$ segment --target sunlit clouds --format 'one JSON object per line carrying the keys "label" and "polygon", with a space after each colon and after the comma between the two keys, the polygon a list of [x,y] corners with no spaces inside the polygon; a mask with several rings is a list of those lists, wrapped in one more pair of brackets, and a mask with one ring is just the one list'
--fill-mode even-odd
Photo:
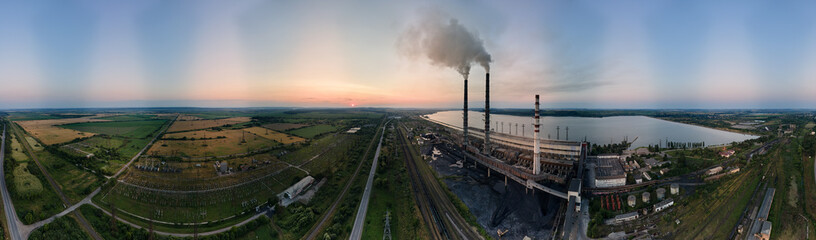
{"label": "sunlit clouds", "polygon": [[[0,96],[0,108],[57,107],[131,107],[166,106],[263,107],[268,106],[329,107],[461,107],[462,77],[453,69],[436,66],[426,58],[409,58],[400,53],[397,43],[401,33],[429,11],[441,11],[478,35],[491,57],[491,97],[495,107],[529,107],[532,95],[540,94],[544,108],[811,108],[816,100],[816,13],[816,3],[803,1],[772,3],[749,1],[624,1],[608,4],[591,1],[532,1],[390,2],[368,1],[332,2],[247,0],[243,1],[148,1],[131,2],[89,1],[76,2],[52,1],[0,2]],[[471,107],[481,107],[484,87],[484,70],[475,63],[469,75]]]}

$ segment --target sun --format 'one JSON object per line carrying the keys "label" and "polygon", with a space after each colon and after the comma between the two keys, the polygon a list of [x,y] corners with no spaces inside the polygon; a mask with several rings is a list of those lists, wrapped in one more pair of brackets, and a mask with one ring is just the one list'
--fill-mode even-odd
{"label": "sun", "polygon": [[351,103],[350,106],[352,107],[356,107],[356,104],[355,103]]}

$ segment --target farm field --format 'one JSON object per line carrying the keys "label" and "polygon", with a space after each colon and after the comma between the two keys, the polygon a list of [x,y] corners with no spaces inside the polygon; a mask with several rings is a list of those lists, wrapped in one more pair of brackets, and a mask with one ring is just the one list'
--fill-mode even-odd
{"label": "farm field", "polygon": [[43,190],[43,186],[41,181],[35,176],[29,172],[28,167],[28,163],[22,163],[14,168],[12,182],[14,185],[14,189],[17,194],[24,198],[30,199],[39,196]]}
{"label": "farm field", "polygon": [[288,132],[291,134],[306,138],[313,138],[318,135],[329,132],[335,131],[339,128],[334,126],[323,124],[319,124],[321,125],[318,125],[307,127],[296,129]]}
{"label": "farm field", "polygon": [[306,124],[290,123],[272,123],[268,124],[264,124],[263,127],[266,128],[277,131],[286,131],[286,130],[299,128],[308,126],[310,126]]}
{"label": "farm field", "polygon": [[300,137],[294,136],[268,129],[259,127],[253,127],[244,129],[245,131],[250,132],[256,135],[285,144],[297,143],[305,141],[306,140]]}
{"label": "farm field", "polygon": [[82,132],[87,132],[115,136],[120,136],[128,138],[146,138],[150,136],[164,124],[167,120],[146,120],[142,121],[122,121],[100,122],[90,122],[61,125],[59,127],[70,129]]}
{"label": "farm field", "polygon": [[[235,154],[251,152],[275,146],[279,143],[243,130],[225,130],[219,131],[200,130],[194,131],[165,134],[162,139],[152,146],[148,152],[150,155],[159,156],[207,157],[225,156]],[[205,141],[200,139],[205,137]],[[189,140],[194,138],[197,140]]]}
{"label": "farm field", "polygon": [[47,151],[41,151],[35,153],[40,162],[60,186],[71,203],[76,203],[92,192],[96,187],[100,185],[100,179],[90,172],[80,168],[66,160],[52,154]]}
{"label": "farm field", "polygon": [[248,122],[251,120],[249,117],[234,117],[232,118],[221,119],[203,120],[181,121],[176,121],[168,130],[168,132],[178,132],[210,128],[215,127],[219,127],[225,125],[230,125],[239,123]]}
{"label": "farm field", "polygon": [[[53,119],[43,120],[16,121],[16,123],[25,129],[29,134],[38,139],[43,143],[47,145],[62,143],[70,141],[77,138],[94,136],[94,133],[83,132],[71,129],[62,128],[57,126],[58,125],[87,122],[93,122],[108,121],[106,120],[95,119],[91,117],[83,117],[81,118]],[[102,117],[108,115],[99,114],[94,117]]]}
{"label": "farm field", "polygon": [[154,119],[158,116],[157,115],[147,114],[122,114],[124,115],[119,115],[102,117],[96,118],[99,119],[114,121],[141,121]]}
{"label": "farm field", "polygon": [[107,206],[111,204],[125,212],[138,216],[149,217],[157,213],[156,220],[176,223],[180,222],[184,223],[221,220],[251,209],[271,199],[277,201],[276,195],[306,175],[302,171],[292,168],[282,170],[256,180],[240,183],[230,187],[196,191],[168,191],[138,186],[119,182],[107,193],[98,200]]}
{"label": "farm field", "polygon": [[11,156],[15,161],[20,162],[26,162],[30,160],[28,156],[25,154],[24,149],[20,141],[13,135],[10,136],[11,142]]}

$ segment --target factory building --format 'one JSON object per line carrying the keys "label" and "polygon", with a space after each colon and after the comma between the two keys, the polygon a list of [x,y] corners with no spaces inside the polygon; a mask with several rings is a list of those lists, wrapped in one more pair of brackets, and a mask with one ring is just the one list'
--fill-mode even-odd
{"label": "factory building", "polygon": [[639,214],[637,211],[633,212],[618,215],[613,218],[606,221],[606,224],[610,225],[615,224],[623,223],[624,222],[631,221],[635,220],[639,218]]}
{"label": "factory building", "polygon": [[654,205],[654,212],[658,212],[663,210],[673,205],[674,203],[675,202],[671,199],[667,199],[667,200],[662,201]]}
{"label": "factory building", "polygon": [[303,190],[307,189],[314,181],[314,178],[310,176],[306,176],[298,182],[286,189],[283,193],[283,197],[288,198],[286,199],[291,199],[295,197],[300,194]]}
{"label": "factory building", "polygon": [[609,187],[624,186],[626,183],[626,174],[619,160],[619,156],[615,155],[613,156],[597,156],[597,161],[595,181],[595,186],[600,188],[601,187]]}

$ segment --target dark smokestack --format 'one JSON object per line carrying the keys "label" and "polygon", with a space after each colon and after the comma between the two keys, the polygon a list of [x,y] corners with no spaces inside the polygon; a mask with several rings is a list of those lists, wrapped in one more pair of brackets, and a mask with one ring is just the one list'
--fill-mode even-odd
{"label": "dark smokestack", "polygon": [[539,102],[539,95],[535,95],[535,100],[534,123],[534,139],[533,152],[534,156],[533,161],[533,174],[539,174],[540,168],[540,159],[539,134],[540,127]]}
{"label": "dark smokestack", "polygon": [[463,114],[463,146],[465,151],[467,151],[468,141],[468,80],[466,77],[464,80],[464,93]]}
{"label": "dark smokestack", "polygon": [[485,133],[484,142],[484,154],[489,155],[490,155],[490,139],[489,135],[490,129],[489,131],[490,115],[490,107],[489,102],[490,104],[489,95],[489,85],[490,87],[489,80],[489,73],[486,73],[485,80],[485,116],[484,123],[485,121],[484,129]]}

